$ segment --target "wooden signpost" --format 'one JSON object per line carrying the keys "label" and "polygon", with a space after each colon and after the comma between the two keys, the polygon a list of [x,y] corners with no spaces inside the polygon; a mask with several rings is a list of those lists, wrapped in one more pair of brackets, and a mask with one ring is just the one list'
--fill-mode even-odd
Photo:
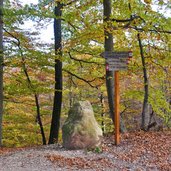
{"label": "wooden signpost", "polygon": [[114,116],[115,120],[114,118],[115,130],[115,143],[117,146],[120,142],[120,105],[119,101],[120,102],[119,87],[119,71],[115,71],[114,75],[115,73],[114,85],[115,89],[114,100],[115,98],[114,102],[115,108],[114,108],[115,110],[115,114]]}
{"label": "wooden signpost", "polygon": [[119,85],[119,71],[122,70],[126,70],[128,65],[128,62],[129,58],[132,58],[132,51],[127,51],[129,52],[122,51],[124,52],[104,52],[100,55],[105,58],[106,58],[106,70],[109,71],[115,71],[114,74],[114,89],[115,87],[114,103],[115,109],[114,113],[114,117],[115,135],[115,143],[117,146],[120,142],[120,102]]}

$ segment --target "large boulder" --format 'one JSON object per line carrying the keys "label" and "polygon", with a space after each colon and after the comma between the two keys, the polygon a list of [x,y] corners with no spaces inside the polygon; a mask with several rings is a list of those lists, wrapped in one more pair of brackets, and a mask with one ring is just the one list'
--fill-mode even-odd
{"label": "large boulder", "polygon": [[70,110],[67,118],[62,128],[62,134],[63,142],[63,146],[68,149],[76,149],[93,148],[99,146],[101,142],[102,136],[102,131],[96,120],[94,116],[94,113],[91,105],[90,102],[86,101],[79,101],[78,103],[74,104],[74,105]]}

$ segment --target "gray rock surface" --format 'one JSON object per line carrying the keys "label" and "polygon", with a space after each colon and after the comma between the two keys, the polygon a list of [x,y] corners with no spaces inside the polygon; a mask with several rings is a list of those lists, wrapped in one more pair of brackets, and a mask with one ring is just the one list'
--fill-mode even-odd
{"label": "gray rock surface", "polygon": [[77,149],[92,148],[97,146],[100,145],[101,140],[102,136],[102,131],[96,120],[94,116],[94,113],[91,105],[90,102],[86,101],[79,101],[78,103],[74,104],[74,106],[70,109],[67,120],[65,122],[62,128],[63,140],[63,146],[68,149]]}

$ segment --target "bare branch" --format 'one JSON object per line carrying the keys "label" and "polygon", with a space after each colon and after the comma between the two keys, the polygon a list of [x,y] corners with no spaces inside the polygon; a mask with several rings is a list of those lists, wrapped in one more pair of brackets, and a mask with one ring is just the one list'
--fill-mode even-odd
{"label": "bare branch", "polygon": [[130,22],[134,20],[139,18],[140,19],[144,21],[144,19],[143,19],[139,16],[135,15],[131,15],[131,17],[127,19],[116,19],[112,18],[111,21],[122,22]]}
{"label": "bare branch", "polygon": [[75,26],[69,21],[67,21],[63,18],[61,18],[61,20],[67,22],[76,32],[78,28],[79,30],[80,28],[76,26]]}
{"label": "bare branch", "polygon": [[95,86],[91,84],[93,82],[97,79],[95,78],[91,80],[87,80],[69,71],[65,69],[62,70],[73,76],[80,80],[84,81],[85,82],[93,88],[98,88],[98,86]]}
{"label": "bare branch", "polygon": [[20,40],[15,36],[4,28],[2,29],[7,33],[13,38],[17,40],[17,44],[15,41],[14,43],[18,46],[20,46]]}
{"label": "bare branch", "polygon": [[105,65],[100,63],[94,62],[92,62],[87,60],[77,59],[79,58],[74,58],[71,54],[71,52],[68,52],[69,55],[71,59],[72,59],[79,62],[87,63],[92,64],[103,65]]}
{"label": "bare branch", "polygon": [[67,6],[72,4],[78,1],[79,0],[73,0],[67,3],[68,4],[63,4],[63,6]]}
{"label": "bare branch", "polygon": [[171,34],[171,31],[170,30],[166,30],[154,29],[150,29],[146,30],[142,28],[135,27],[131,26],[127,27],[138,31],[146,31],[151,32],[164,33]]}
{"label": "bare branch", "polygon": [[18,101],[14,99],[10,99],[6,97],[4,99],[5,102],[10,103],[20,104],[24,104],[29,106],[33,106],[34,105],[30,103],[26,103],[26,101]]}

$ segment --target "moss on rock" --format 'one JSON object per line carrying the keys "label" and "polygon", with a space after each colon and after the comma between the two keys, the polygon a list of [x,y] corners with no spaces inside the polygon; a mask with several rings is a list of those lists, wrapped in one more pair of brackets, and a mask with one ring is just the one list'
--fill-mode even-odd
{"label": "moss on rock", "polygon": [[72,149],[78,149],[95,147],[99,145],[101,141],[102,133],[102,131],[96,120],[94,116],[94,113],[91,105],[90,102],[86,101],[80,101],[77,103],[70,109],[67,120],[65,122],[62,128],[63,140],[63,144],[65,148]]}

